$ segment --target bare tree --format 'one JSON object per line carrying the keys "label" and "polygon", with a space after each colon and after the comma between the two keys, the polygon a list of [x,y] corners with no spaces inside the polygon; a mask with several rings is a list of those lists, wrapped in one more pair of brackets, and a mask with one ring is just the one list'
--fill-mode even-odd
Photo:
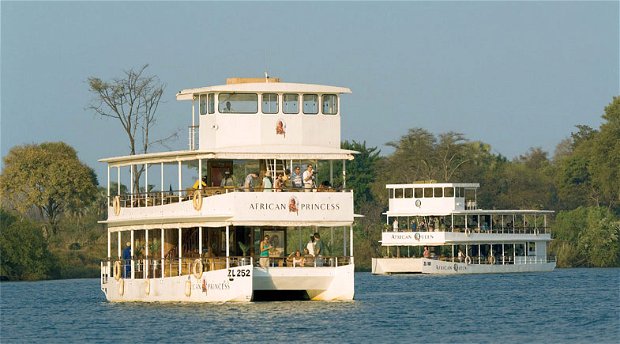
{"label": "bare tree", "polygon": [[[175,134],[161,140],[151,141],[150,136],[150,131],[156,122],[156,111],[165,87],[156,76],[151,76],[144,73],[149,64],[147,64],[136,70],[132,69],[124,71],[124,78],[115,78],[110,81],[104,81],[97,77],[88,77],[89,90],[96,96],[87,107],[101,116],[114,118],[119,121],[127,135],[129,142],[130,155],[147,153],[150,147],[154,144],[163,142],[176,136]],[[138,192],[139,180],[144,168],[134,169],[133,192]]]}

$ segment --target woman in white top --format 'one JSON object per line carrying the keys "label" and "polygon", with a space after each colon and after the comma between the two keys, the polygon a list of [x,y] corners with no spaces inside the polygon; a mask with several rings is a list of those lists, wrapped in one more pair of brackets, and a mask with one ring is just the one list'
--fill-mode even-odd
{"label": "woman in white top", "polygon": [[312,256],[313,256],[315,255],[315,251],[314,236],[312,236],[311,235],[310,240],[307,244],[306,249],[308,250],[308,254]]}
{"label": "woman in white top", "polygon": [[270,176],[271,176],[270,171],[266,171],[263,180],[263,191],[266,192],[272,192],[272,184]]}

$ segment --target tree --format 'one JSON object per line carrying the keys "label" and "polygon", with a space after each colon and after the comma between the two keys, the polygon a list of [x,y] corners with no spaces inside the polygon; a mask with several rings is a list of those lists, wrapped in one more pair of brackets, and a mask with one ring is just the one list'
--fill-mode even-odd
{"label": "tree", "polygon": [[[104,81],[97,77],[88,77],[89,91],[94,94],[94,98],[88,107],[101,116],[117,119],[128,137],[130,155],[146,153],[153,144],[162,143],[176,135],[172,135],[162,140],[151,141],[150,132],[156,122],[156,112],[165,87],[156,76],[151,76],[144,74],[148,64],[136,70],[130,69],[124,72],[125,76],[121,78],[115,78],[110,81]],[[134,165],[134,188],[133,192],[137,192],[140,177],[143,172],[144,166],[136,170]]]}
{"label": "tree", "polygon": [[29,280],[53,278],[58,276],[56,259],[48,249],[48,245],[39,228],[29,221],[22,219],[20,220],[15,216],[9,213],[4,210],[0,209],[0,253],[0,275],[5,276],[13,280]]}
{"label": "tree", "polygon": [[40,217],[48,221],[53,234],[57,233],[59,220],[64,212],[74,212],[89,206],[96,196],[96,190],[97,181],[95,173],[91,168],[80,162],[74,149],[63,142],[46,143],[17,146],[13,147],[4,159],[5,168],[0,176],[0,190],[2,194],[4,205],[15,210],[24,215],[28,215],[33,208],[37,210]]}
{"label": "tree", "polygon": [[[353,190],[356,209],[363,202],[369,202],[373,200],[373,196],[370,190],[369,185],[375,181],[376,177],[376,166],[380,158],[377,147],[367,147],[365,142],[360,143],[353,140],[352,142],[343,141],[340,148],[360,152],[356,154],[354,160],[346,162],[346,184],[347,188]],[[337,176],[333,179],[335,184],[342,184],[342,176]],[[337,171],[342,169],[341,162],[337,162],[334,166]]]}
{"label": "tree", "polygon": [[602,117],[606,121],[601,125],[600,130],[593,139],[593,143],[591,151],[591,162],[589,166],[593,181],[597,188],[601,203],[612,209],[620,204],[620,97],[614,97],[612,101],[605,109],[605,113]]}

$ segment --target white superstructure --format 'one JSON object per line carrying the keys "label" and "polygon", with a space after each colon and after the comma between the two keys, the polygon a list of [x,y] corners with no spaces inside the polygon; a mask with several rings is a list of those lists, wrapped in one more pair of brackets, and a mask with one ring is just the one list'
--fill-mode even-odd
{"label": "white superstructure", "polygon": [[477,183],[430,183],[390,184],[386,186],[389,192],[389,210],[385,213],[387,220],[381,239],[384,257],[372,259],[372,273],[378,274],[413,273],[446,274],[550,271],[555,268],[555,259],[548,256],[547,251],[551,236],[547,227],[547,216],[554,212],[545,210],[489,210],[477,208]]}
{"label": "white superstructure", "polygon": [[[101,265],[101,288],[109,301],[167,301],[200,302],[244,301],[284,297],[297,297],[315,300],[352,300],[354,295],[354,271],[352,225],[354,220],[353,195],[346,187],[346,163],[356,152],[340,149],[340,94],[351,92],[348,88],[305,84],[282,83],[277,79],[229,79],[225,85],[183,90],[177,94],[177,100],[191,100],[192,108],[188,150],[101,159],[108,165],[108,218],[104,222],[108,228],[108,257]],[[296,166],[303,172],[310,169],[308,165],[313,167],[312,177],[300,188],[292,184]],[[319,233],[322,251],[314,256],[303,253],[314,233]],[[264,266],[259,266],[260,241],[269,234],[269,249],[264,251]],[[298,249],[303,259],[289,257]],[[250,175],[257,171],[257,179]]]}

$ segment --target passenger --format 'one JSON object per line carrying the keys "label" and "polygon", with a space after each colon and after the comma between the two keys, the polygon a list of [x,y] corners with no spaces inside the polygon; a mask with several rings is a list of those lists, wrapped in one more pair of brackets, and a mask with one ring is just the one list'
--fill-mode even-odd
{"label": "passenger", "polygon": [[321,184],[319,186],[317,191],[320,192],[326,192],[331,190],[331,184],[328,180],[321,182]]}
{"label": "passenger", "polygon": [[283,190],[284,186],[283,176],[282,172],[278,172],[274,181],[274,191],[276,192],[280,192]]}
{"label": "passenger", "polygon": [[393,224],[392,222],[393,231],[397,232],[399,229],[399,223],[397,219],[394,219]]}
{"label": "passenger", "polygon": [[317,233],[314,233],[314,255],[316,256],[320,256],[325,254],[325,252],[323,244],[321,240],[320,239],[320,235],[317,231]]}
{"label": "passenger", "polygon": [[307,165],[307,170],[305,171],[304,172],[302,176],[303,182],[304,191],[309,193],[312,189],[314,185],[314,178],[313,166],[310,164]]}
{"label": "passenger", "polygon": [[246,176],[244,184],[244,191],[254,191],[255,183],[254,179],[258,178],[258,172],[252,172]]}
{"label": "passenger", "polygon": [[285,191],[289,190],[292,188],[291,177],[291,172],[289,169],[285,169],[284,175],[282,177],[282,181],[283,185],[282,190]]}
{"label": "passenger", "polygon": [[301,254],[299,250],[297,250],[289,256],[287,260],[291,261],[292,262],[292,266],[295,267],[304,266],[304,263],[305,259]]}
{"label": "passenger", "polygon": [[426,245],[424,248],[423,257],[426,258],[430,258],[430,252],[428,247]]}
{"label": "passenger", "polygon": [[296,189],[299,189],[303,188],[302,175],[300,171],[300,167],[298,166],[296,166],[293,173],[292,172],[291,179],[292,183],[292,187]]}
{"label": "passenger", "polygon": [[[195,190],[197,190],[201,188],[203,189],[207,187],[207,177],[206,175],[202,177],[202,182],[199,178],[193,185],[192,188]],[[202,185],[202,187],[199,186]]]}
{"label": "passenger", "polygon": [[223,187],[230,187],[235,185],[234,180],[234,179],[229,171],[225,171],[224,173],[224,177],[221,182],[220,186]]}
{"label": "passenger", "polygon": [[306,246],[306,250],[308,251],[308,254],[314,257],[315,255],[315,238],[312,234],[312,236],[310,236],[310,239]]}
{"label": "passenger", "polygon": [[122,255],[124,268],[123,273],[123,278],[127,278],[131,277],[131,243],[127,241],[126,246],[123,250]]}
{"label": "passenger", "polygon": [[227,101],[225,105],[225,109],[224,107],[223,112],[229,113],[232,112],[231,105],[230,101]]}
{"label": "passenger", "polygon": [[465,256],[462,250],[460,248],[458,251],[458,255],[457,255],[459,262],[463,262],[465,258]]}
{"label": "passenger", "polygon": [[268,267],[269,261],[269,250],[271,249],[271,245],[269,243],[269,235],[265,235],[263,241],[261,241],[260,246],[260,258],[259,263],[261,267],[266,268]]}
{"label": "passenger", "polygon": [[263,191],[266,192],[272,192],[273,190],[273,186],[271,178],[271,172],[268,170],[267,169],[263,178]]}
{"label": "passenger", "polygon": [[304,266],[313,266],[314,264],[314,259],[313,255],[310,254],[307,248],[304,248]]}

